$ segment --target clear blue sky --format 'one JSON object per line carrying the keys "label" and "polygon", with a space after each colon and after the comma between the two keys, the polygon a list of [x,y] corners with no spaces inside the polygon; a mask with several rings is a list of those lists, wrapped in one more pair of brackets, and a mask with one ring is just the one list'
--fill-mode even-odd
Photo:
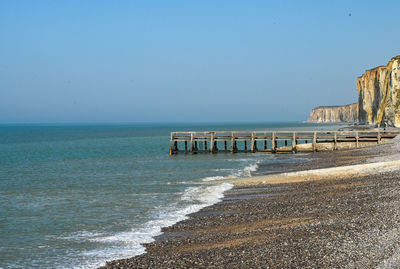
{"label": "clear blue sky", "polygon": [[0,122],[125,122],[250,121],[305,120],[313,106],[354,103],[357,98],[355,81],[366,69],[385,64],[394,56],[400,54],[400,1],[207,1],[124,1],[120,0],[108,1],[0,0]]}

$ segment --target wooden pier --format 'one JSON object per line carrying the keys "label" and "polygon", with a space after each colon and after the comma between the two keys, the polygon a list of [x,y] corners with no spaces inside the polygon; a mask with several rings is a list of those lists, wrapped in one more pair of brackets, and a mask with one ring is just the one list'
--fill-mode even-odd
{"label": "wooden pier", "polygon": [[190,153],[208,153],[229,152],[233,153],[244,152],[288,153],[307,152],[312,152],[328,150],[335,150],[349,148],[356,148],[374,144],[378,144],[387,140],[394,138],[400,131],[391,131],[375,130],[373,131],[219,131],[197,132],[171,132],[170,143],[170,156],[179,152]]}

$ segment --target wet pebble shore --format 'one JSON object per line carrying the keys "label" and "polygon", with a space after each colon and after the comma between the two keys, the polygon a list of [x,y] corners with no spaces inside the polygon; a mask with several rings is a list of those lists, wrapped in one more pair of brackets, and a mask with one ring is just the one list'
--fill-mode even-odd
{"label": "wet pebble shore", "polygon": [[[223,201],[191,215],[189,219],[163,229],[164,234],[158,237],[155,242],[146,244],[147,253],[131,258],[107,262],[103,268],[369,268],[376,267],[381,268],[398,267],[400,254],[400,172],[388,172],[357,178],[337,179],[289,184],[265,185],[235,188],[225,193]],[[332,166],[344,164],[366,162],[368,157],[388,154],[394,148],[388,145],[366,149],[329,154],[315,154],[314,168],[321,167],[330,160]],[[307,167],[305,162],[297,168]]]}

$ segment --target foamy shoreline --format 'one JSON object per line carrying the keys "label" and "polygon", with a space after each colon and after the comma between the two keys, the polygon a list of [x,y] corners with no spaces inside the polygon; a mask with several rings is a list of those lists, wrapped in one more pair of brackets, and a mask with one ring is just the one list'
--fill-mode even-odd
{"label": "foamy shoreline", "polygon": [[[177,267],[199,267],[199,264],[218,266],[229,264],[234,267],[244,262],[248,265],[269,265],[273,267],[284,264],[300,266],[307,261],[318,261],[317,264],[326,266],[339,257],[343,257],[342,266],[353,256],[347,257],[347,253],[367,252],[370,248],[369,258],[359,260],[356,264],[367,265],[374,261],[386,263],[392,261],[374,257],[377,253],[367,242],[379,243],[380,248],[391,249],[393,240],[381,236],[373,231],[369,231],[370,223],[382,231],[387,228],[397,229],[396,219],[393,215],[397,207],[397,190],[393,189],[397,184],[396,176],[400,167],[400,142],[398,137],[393,140],[376,146],[327,154],[317,153],[318,158],[324,156],[321,161],[308,170],[302,169],[308,165],[298,164],[298,171],[251,177],[219,180],[204,182],[199,184],[213,184],[230,183],[235,187],[224,193],[226,201],[212,205],[191,216],[186,220],[164,229],[165,232],[185,232],[180,236],[156,240],[147,253],[130,259],[108,262],[105,268],[134,268],[138,266]],[[325,255],[323,259],[316,256],[307,257],[303,255],[315,255],[320,251],[333,252],[324,244],[331,241],[338,256]],[[381,203],[377,203],[376,197],[384,197],[386,181],[390,184],[390,196]],[[301,255],[296,254],[300,247],[294,243],[292,251],[286,251],[286,246],[292,246],[293,242],[301,242],[301,249],[308,250]],[[364,238],[360,246],[345,239],[350,236]],[[328,167],[320,164],[329,161]],[[361,230],[353,231],[352,229],[359,226]],[[381,228],[381,218],[386,220]],[[298,233],[299,229],[307,234]],[[393,238],[399,237],[396,232]],[[282,189],[282,184],[288,185]],[[312,238],[306,235],[312,233]],[[286,255],[291,258],[282,258]],[[297,184],[303,182],[308,184]]]}

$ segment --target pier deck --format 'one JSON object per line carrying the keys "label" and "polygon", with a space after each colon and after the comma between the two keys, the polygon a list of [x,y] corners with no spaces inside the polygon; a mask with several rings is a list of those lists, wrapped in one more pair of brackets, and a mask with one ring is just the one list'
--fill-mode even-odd
{"label": "pier deck", "polygon": [[311,152],[327,150],[335,150],[347,148],[356,148],[373,144],[377,144],[393,138],[400,133],[400,131],[393,131],[375,130],[373,131],[216,131],[194,132],[171,132],[170,143],[170,156],[179,152],[190,153],[208,153],[229,152],[233,153],[244,152],[288,153],[307,152]]}

